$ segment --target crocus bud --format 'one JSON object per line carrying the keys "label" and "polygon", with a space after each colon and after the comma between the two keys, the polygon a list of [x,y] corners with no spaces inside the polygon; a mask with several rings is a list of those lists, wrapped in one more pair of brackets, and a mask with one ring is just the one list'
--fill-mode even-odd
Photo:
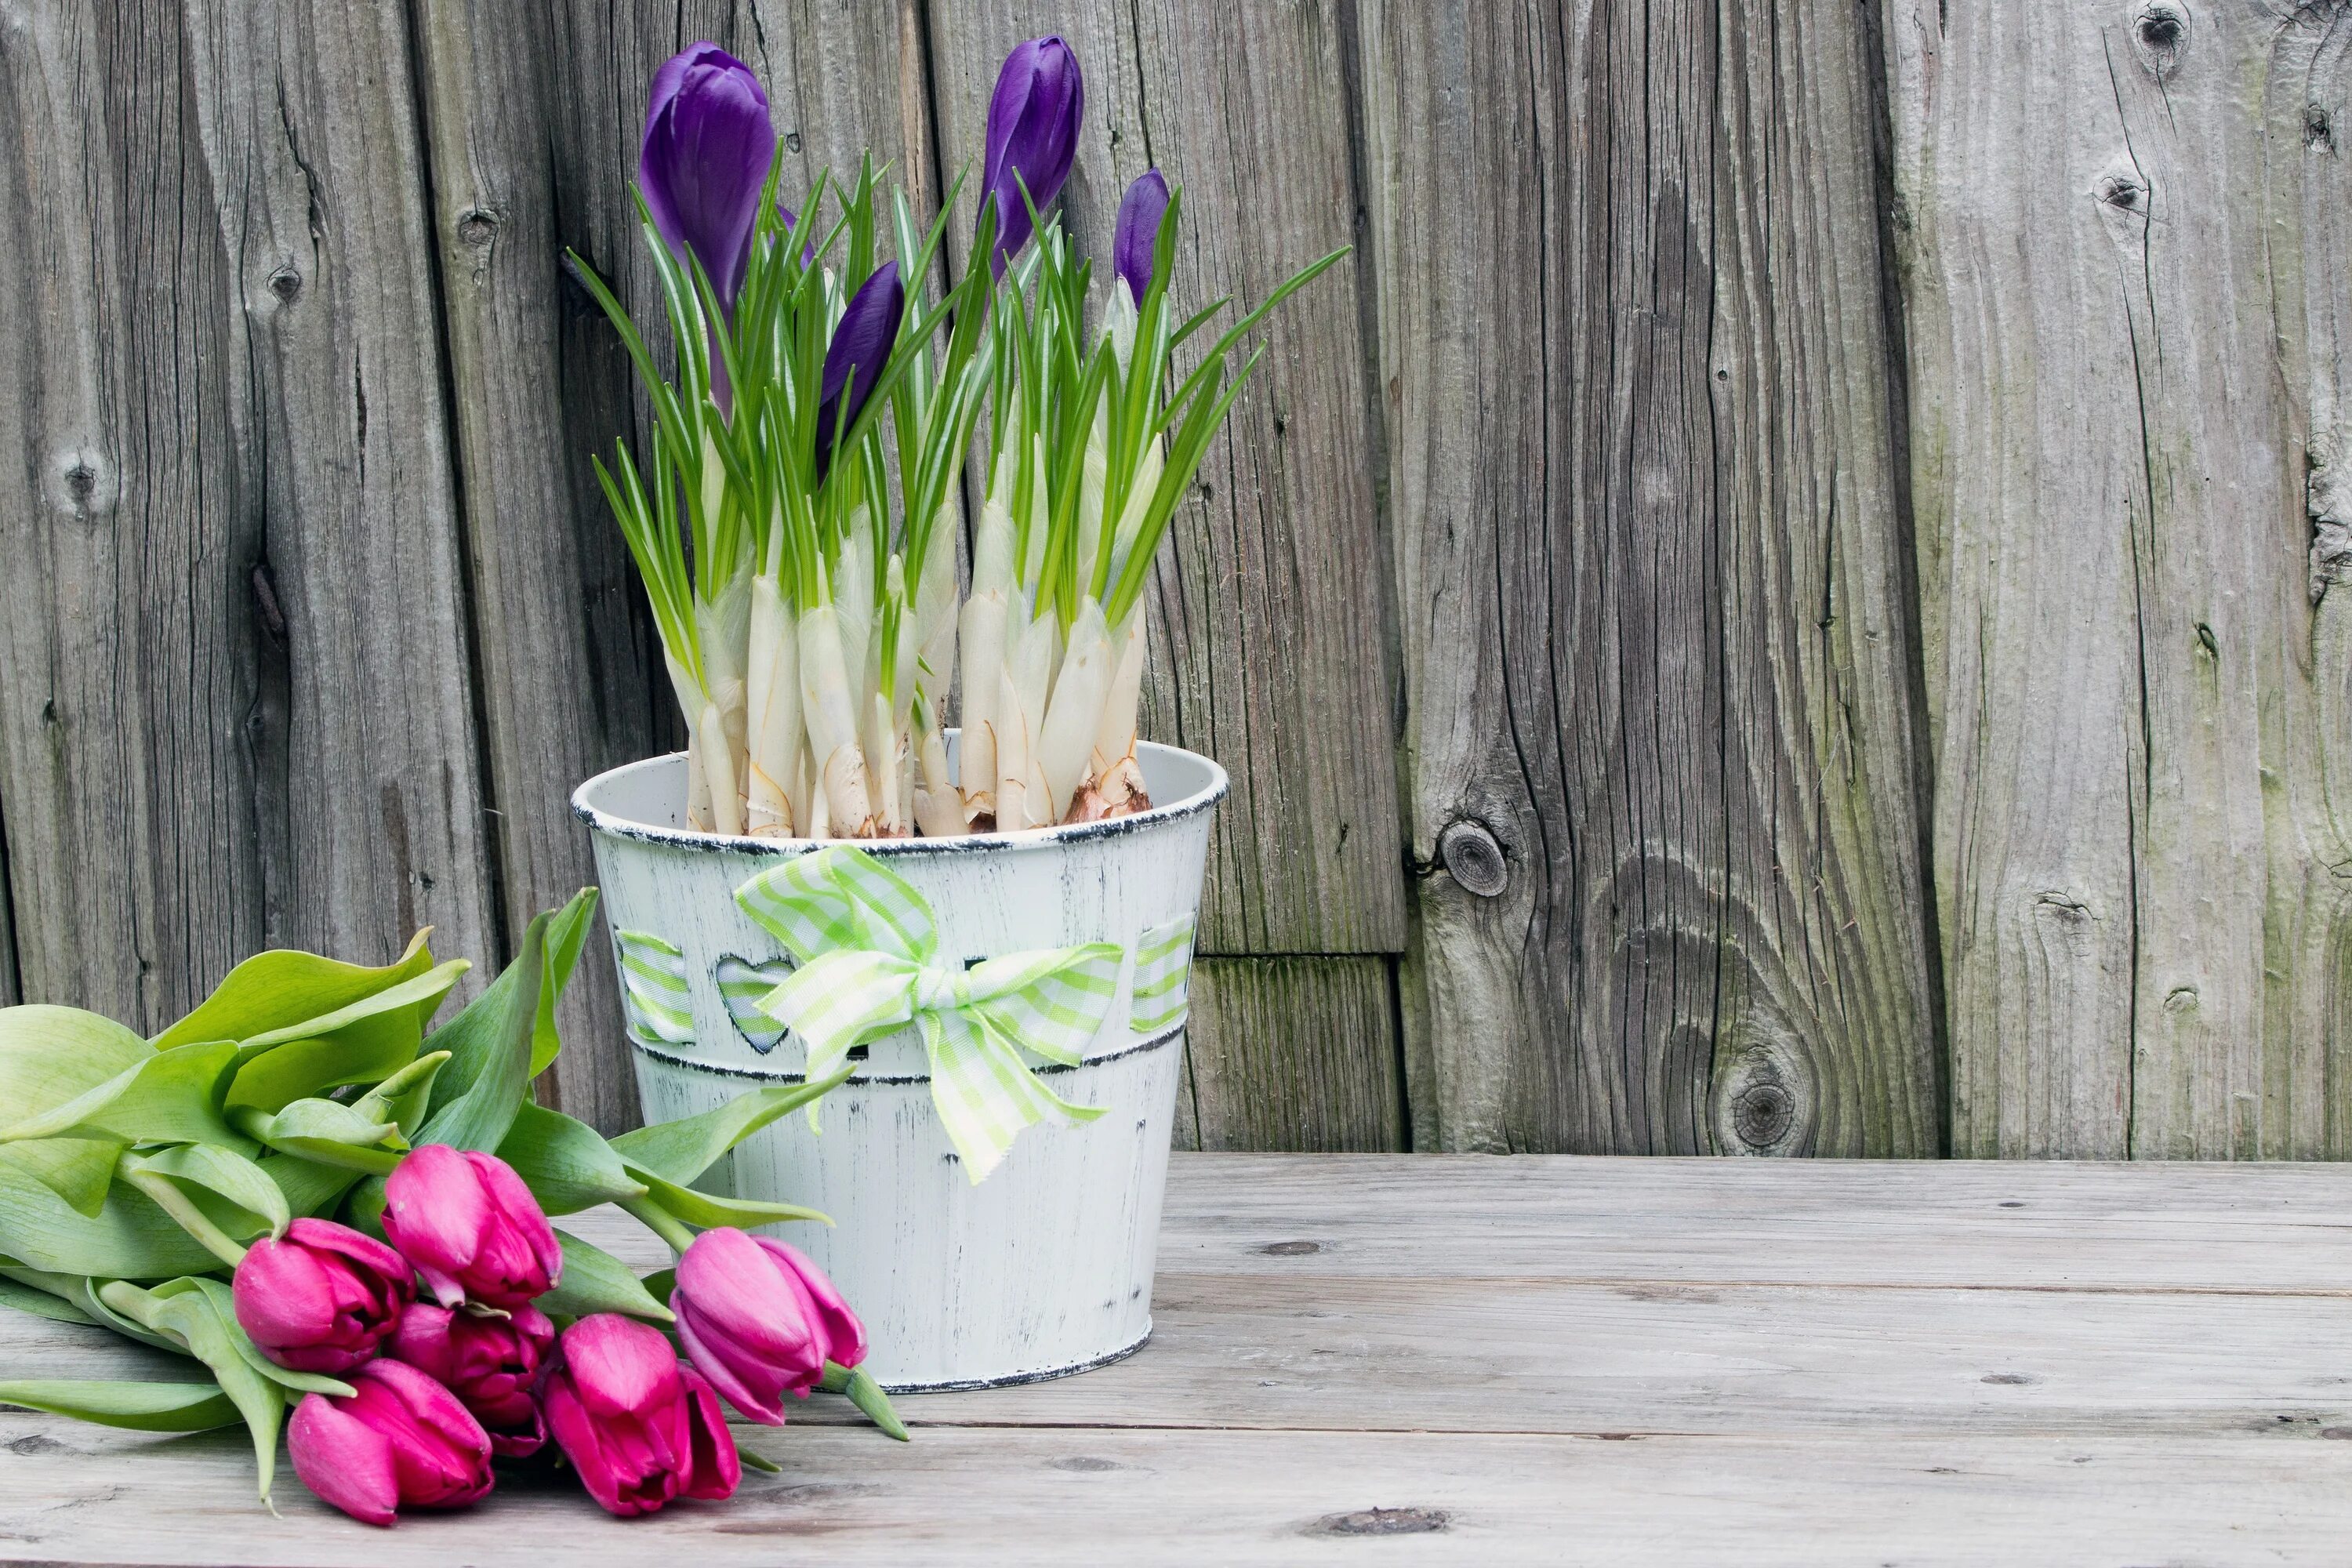
{"label": "crocus bud", "polygon": [[236,1318],[249,1338],[276,1363],[302,1372],[338,1374],[371,1359],[415,1295],[411,1265],[391,1247],[340,1224],[305,1216],[293,1220],[283,1237],[254,1242],[236,1269],[232,1292]]}
{"label": "crocus bud", "polygon": [[1134,301],[1139,305],[1151,281],[1157,239],[1169,202],[1167,182],[1158,170],[1150,169],[1132,183],[1122,200],[1114,232],[1113,260],[1118,276],[1125,282]]}
{"label": "crocus bud", "polygon": [[648,1325],[612,1313],[585,1317],[562,1333],[556,1363],[541,1391],[549,1431],[599,1504],[617,1516],[655,1512],[677,1496],[712,1500],[731,1496],[740,1479],[740,1462],[715,1392],[692,1368],[681,1366],[664,1334]]}
{"label": "crocus bud", "polygon": [[1075,55],[1063,37],[1051,36],[1020,43],[1006,58],[993,93],[987,118],[982,199],[997,204],[998,253],[991,261],[1000,275],[1005,260],[1018,254],[1032,235],[1029,204],[1042,213],[1058,195],[1074,163],[1084,107],[1083,78]]}
{"label": "crocus bud", "polygon": [[829,469],[837,425],[843,431],[855,423],[886,366],[899,331],[904,307],[904,291],[895,259],[877,268],[851,299],[829,344],[823,369],[822,395],[816,416],[815,471],[821,483]]}
{"label": "crocus bud", "polygon": [[419,1370],[398,1362],[380,1358],[348,1373],[355,1394],[341,1398],[313,1393],[304,1397],[288,1426],[288,1445],[293,1466],[301,1480],[329,1503],[366,1522],[390,1526],[400,1507],[452,1508],[470,1503],[491,1490],[490,1441],[478,1422],[449,1391]]}
{"label": "crocus bud", "polygon": [[803,1395],[821,1380],[828,1359],[848,1368],[865,1359],[864,1327],[825,1275],[804,1255],[786,1243],[730,1228],[716,1228],[698,1235],[679,1260],[671,1302],[680,1339],[692,1363],[744,1416],[768,1425],[783,1424],[782,1394]]}
{"label": "crocus bud", "polygon": [[554,1234],[536,1199],[510,1165],[492,1155],[436,1144],[414,1150],[385,1180],[385,1205],[382,1220],[388,1239],[420,1272],[434,1297],[446,1308],[467,1300],[502,1309],[520,1306],[553,1287],[560,1277],[562,1258]]}
{"label": "crocus bud", "polygon": [[419,1301],[407,1308],[385,1348],[386,1353],[427,1373],[450,1390],[488,1431],[493,1450],[505,1458],[528,1456],[542,1447],[547,1434],[532,1391],[541,1363],[553,1342],[554,1326],[534,1306],[520,1305],[505,1315],[484,1315]]}
{"label": "crocus bud", "polygon": [[637,182],[656,226],[671,250],[682,262],[689,249],[700,261],[723,305],[730,309],[741,283],[763,187],[775,154],[776,138],[766,96],[750,69],[731,55],[709,43],[697,43],[665,63],[655,75],[641,148]]}

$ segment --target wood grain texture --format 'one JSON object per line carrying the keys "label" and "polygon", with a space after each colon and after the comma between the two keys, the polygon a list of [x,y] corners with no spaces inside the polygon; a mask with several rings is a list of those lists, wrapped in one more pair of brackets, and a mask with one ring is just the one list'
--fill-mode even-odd
{"label": "wood grain texture", "polygon": [[[283,1476],[274,1520],[252,1500],[241,1434],[163,1439],[23,1414],[0,1414],[0,1542],[28,1560],[110,1563],[446,1563],[513,1535],[551,1564],[614,1560],[877,1562],[1559,1563],[1566,1541],[1576,1561],[1772,1563],[2336,1562],[2352,1514],[2352,1406],[2330,1352],[2348,1314],[2340,1168],[1187,1155],[1173,1160],[1150,1345],[1096,1373],[1012,1389],[901,1398],[915,1441],[890,1445],[829,1394],[796,1405],[787,1428],[737,1427],[739,1442],[782,1465],[722,1506],[683,1504],[635,1522],[608,1520],[559,1474],[512,1474],[478,1508],[373,1531],[335,1515]],[[0,1311],[0,1373],[133,1373],[171,1359],[82,1330]],[[570,1223],[642,1268],[667,1257],[648,1233],[607,1209]]]}
{"label": "wood grain texture", "polygon": [[1191,981],[1186,1102],[1179,1101],[1179,1146],[1191,1148],[1339,1152],[1393,1151],[1407,1145],[1390,962],[1379,956],[1210,958],[1196,961]]}
{"label": "wood grain texture", "polygon": [[2147,0],[2126,8],[1897,5],[1890,24],[1914,383],[1913,446],[1937,792],[1934,852],[1952,1025],[1953,1145],[1958,1152],[2212,1157],[2352,1153],[2338,1106],[2352,1025],[2342,984],[2351,910],[2342,792],[2347,667],[2327,591],[2342,555],[2331,525],[2351,270],[2332,117],[2347,98],[2352,24],[2339,5],[2185,7]]}
{"label": "wood grain texture", "polygon": [[0,775],[25,993],[156,1027],[195,1002],[231,963],[260,946],[294,945],[382,963],[425,924],[444,953],[494,957],[451,476],[404,8],[396,5],[39,6],[7,20],[8,212],[32,243],[6,306],[14,368],[0,384],[7,442],[23,455],[0,512],[7,605],[0,668]]}
{"label": "wood grain texture", "polygon": [[1874,197],[1872,42],[1851,5],[1762,7],[1603,5],[1538,16],[1474,5],[1366,5],[1360,68],[1406,711],[1403,758],[1416,904],[1405,1007],[1417,1148],[1935,1154],[1941,1134],[1909,668],[1913,638]]}
{"label": "wood grain texture", "polygon": [[[1215,756],[1234,781],[1213,844],[1200,945],[1205,953],[1391,952],[1404,943],[1382,605],[1383,579],[1352,258],[1286,303],[1264,331],[1268,353],[1203,466],[1196,495],[1182,507],[1148,595],[1152,639],[1141,732]],[[1077,246],[1104,269],[1115,210],[1128,182],[1155,164],[1185,192],[1174,299],[1186,310],[1225,294],[1253,305],[1297,268],[1356,238],[1340,13],[1297,3],[1140,5],[1100,0],[1070,5],[945,0],[929,7],[941,161],[950,170],[979,155],[996,68],[1013,43],[1051,31],[1067,37],[1087,75],[1087,130],[1063,207]],[[953,232],[959,269],[977,207],[969,195]]]}

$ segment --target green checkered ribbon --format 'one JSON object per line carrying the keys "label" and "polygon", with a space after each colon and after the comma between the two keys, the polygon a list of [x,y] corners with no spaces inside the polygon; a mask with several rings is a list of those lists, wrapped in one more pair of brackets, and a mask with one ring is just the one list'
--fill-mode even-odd
{"label": "green checkered ribbon", "polygon": [[1137,941],[1130,1026],[1135,1033],[1147,1037],[1170,1027],[1185,1018],[1188,1011],[1187,989],[1195,919],[1190,913],[1146,931]]}
{"label": "green checkered ribbon", "polygon": [[635,1037],[646,1044],[692,1045],[695,1041],[688,977],[682,951],[664,939],[637,931],[618,931],[614,933],[618,947],[628,1028]]}
{"label": "green checkered ribbon", "polygon": [[758,1003],[761,1010],[796,1032],[808,1047],[807,1076],[814,1080],[838,1070],[851,1048],[917,1024],[929,1054],[934,1104],[972,1183],[985,1178],[1025,1127],[1049,1117],[1066,1125],[1099,1117],[1105,1109],[1073,1105],[1053,1093],[1023,1059],[1024,1049],[1054,1063],[1076,1066],[1113,1011],[1124,952],[1110,942],[1003,955],[967,968],[938,963],[936,922],[926,899],[876,858],[852,845],[836,845],[764,871],[738,889],[737,901],[749,916],[781,942],[799,967]]}

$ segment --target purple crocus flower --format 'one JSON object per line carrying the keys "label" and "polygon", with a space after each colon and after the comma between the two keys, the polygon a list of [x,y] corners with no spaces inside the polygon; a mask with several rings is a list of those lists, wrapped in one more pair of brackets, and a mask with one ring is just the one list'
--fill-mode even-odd
{"label": "purple crocus flower", "polygon": [[1041,214],[1061,191],[1074,162],[1084,108],[1083,79],[1075,53],[1061,37],[1050,36],[1021,43],[1010,53],[1002,69],[988,112],[982,198],[997,203],[998,254],[991,259],[997,272],[1029,239],[1034,229],[1022,194],[1024,183],[1030,201]]}
{"label": "purple crocus flower", "polygon": [[837,424],[842,429],[854,423],[885,369],[901,324],[905,297],[895,259],[877,268],[850,300],[826,353],[817,418],[815,471],[820,483],[828,472]]}
{"label": "purple crocus flower", "polygon": [[1152,279],[1156,243],[1170,197],[1166,181],[1157,169],[1150,169],[1132,183],[1123,198],[1116,222],[1112,258],[1118,276],[1126,283],[1135,302],[1139,306]]}
{"label": "purple crocus flower", "polygon": [[689,250],[701,262],[723,306],[730,310],[744,274],[761,194],[774,158],[777,142],[766,96],[748,67],[713,44],[697,43],[665,63],[655,75],[641,150],[637,182],[657,230],[681,262]]}

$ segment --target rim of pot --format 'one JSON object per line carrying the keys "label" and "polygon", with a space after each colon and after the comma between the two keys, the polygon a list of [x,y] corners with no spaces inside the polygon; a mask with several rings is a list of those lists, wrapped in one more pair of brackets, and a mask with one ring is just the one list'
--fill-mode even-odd
{"label": "rim of pot", "polygon": [[1152,752],[1184,760],[1208,771],[1205,786],[1168,805],[1105,820],[1001,833],[973,834],[950,837],[862,839],[787,837],[722,834],[636,821],[595,805],[589,797],[601,787],[637,770],[681,763],[687,754],[681,751],[643,759],[609,769],[584,781],[570,797],[573,815],[598,833],[692,851],[793,857],[835,844],[851,843],[877,856],[930,855],[1046,849],[1140,832],[1209,810],[1230,793],[1229,774],[1215,760],[1177,746],[1138,741],[1139,761]]}

